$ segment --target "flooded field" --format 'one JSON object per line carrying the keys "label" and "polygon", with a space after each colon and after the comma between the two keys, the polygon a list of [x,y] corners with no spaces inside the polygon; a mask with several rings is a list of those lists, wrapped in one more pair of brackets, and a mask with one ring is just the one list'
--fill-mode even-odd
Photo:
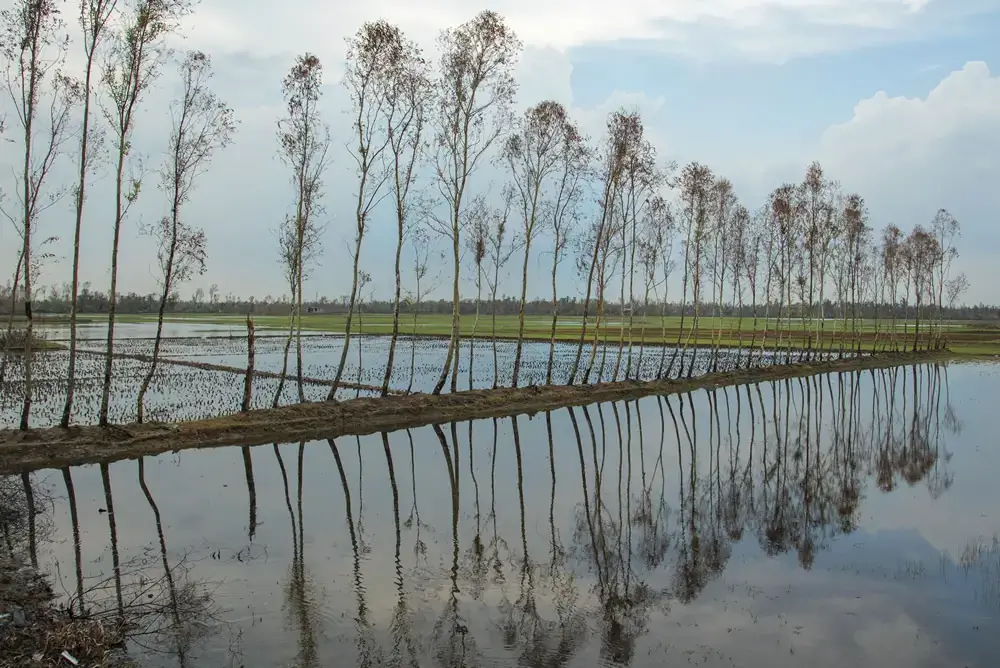
{"label": "flooded field", "polygon": [[965,363],[834,374],[493,420],[441,425],[388,434],[268,446],[203,450],[5,478],[1,490],[9,502],[4,524],[6,549],[23,552],[54,577],[56,593],[73,609],[134,612],[141,625],[130,651],[153,666],[325,666],[336,665],[509,666],[813,665],[993,666],[1000,651],[1000,490],[994,480],[1000,457],[992,446],[1000,367]]}
{"label": "flooded field", "polygon": [[[239,412],[243,394],[243,373],[247,363],[247,341],[229,326],[185,323],[166,323],[159,364],[145,400],[147,420],[179,421],[205,418]],[[149,365],[155,331],[155,323],[118,325],[109,419],[118,424],[136,421],[136,398]],[[72,424],[96,424],[103,380],[106,327],[102,325],[82,326]],[[670,364],[675,348],[635,346],[620,353],[616,340],[593,351],[588,343],[583,361],[594,352],[592,382],[629,378],[651,379]],[[447,339],[401,337],[390,385],[395,390],[432,391],[447,351]],[[496,364],[491,341],[468,339],[461,343],[459,389],[482,389],[510,385],[515,342],[497,341]],[[52,351],[35,356],[31,427],[48,427],[59,423],[65,401],[68,352]],[[309,334],[303,336],[303,398],[308,401],[325,400],[344,344],[342,335]],[[366,336],[352,338],[344,380],[368,386],[381,386],[390,337]],[[0,427],[17,428],[24,392],[20,374],[22,360],[12,356],[8,377],[0,386]],[[255,344],[255,371],[281,374],[286,336],[276,332],[261,332]],[[545,383],[549,349],[548,342],[525,342],[519,385],[540,385]],[[271,408],[280,384],[277,378],[259,377],[254,380],[251,408]],[[566,383],[576,352],[576,344],[560,343],[555,348],[553,382]],[[295,346],[289,352],[288,376],[277,399],[280,406],[299,401],[295,375]],[[745,362],[751,352],[720,350],[717,358],[720,368],[740,358]],[[68,335],[63,327],[47,327],[45,333],[47,340],[62,344]],[[772,363],[774,352],[755,350],[752,364],[765,367]],[[695,362],[695,375],[709,371],[709,352],[702,350]],[[170,361],[227,366],[232,372],[176,365]],[[340,389],[338,399],[373,395],[365,390]],[[689,365],[696,352],[690,350],[677,356],[676,366]],[[816,360],[827,356],[816,352]]]}

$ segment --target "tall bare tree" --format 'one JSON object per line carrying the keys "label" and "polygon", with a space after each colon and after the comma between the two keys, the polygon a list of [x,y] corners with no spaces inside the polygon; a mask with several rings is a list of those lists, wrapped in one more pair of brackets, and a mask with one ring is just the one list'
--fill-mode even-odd
{"label": "tall bare tree", "polygon": [[161,346],[164,313],[169,298],[180,284],[196,273],[204,273],[207,250],[204,231],[183,222],[181,209],[189,200],[197,178],[205,172],[215,152],[228,145],[236,128],[233,111],[208,88],[212,73],[210,58],[202,52],[192,51],[187,54],[180,65],[182,95],[171,106],[172,129],[170,134],[168,156],[160,172],[160,186],[169,199],[171,212],[149,230],[157,242],[157,255],[162,277],[162,287],[152,359],[137,398],[137,422],[143,422],[144,398],[155,372]]}
{"label": "tall bare tree", "polygon": [[924,304],[928,301],[933,301],[936,297],[931,289],[935,268],[939,261],[940,249],[939,243],[936,237],[918,224],[911,232],[904,243],[907,249],[905,256],[908,262],[907,267],[913,291],[915,306],[915,327],[911,351],[917,351],[920,344],[920,325]]}
{"label": "tall bare tree", "polygon": [[408,395],[412,390],[415,378],[416,352],[418,318],[423,297],[436,286],[427,286],[427,282],[430,266],[431,242],[426,230],[419,226],[413,226],[408,235],[414,250],[414,262],[413,266],[414,276],[414,291],[411,299],[409,299],[413,317],[412,321],[409,381],[406,391]]}
{"label": "tall bare tree", "polygon": [[550,341],[546,374],[546,384],[551,384],[559,313],[559,298],[557,286],[557,273],[579,221],[580,213],[579,208],[583,202],[584,190],[592,168],[593,151],[579,133],[565,135],[560,151],[558,180],[551,198],[545,201],[543,218],[552,237],[552,320],[550,332]]}
{"label": "tall bare tree", "polygon": [[430,92],[429,67],[418,46],[397,31],[393,36],[397,40],[388,69],[382,72],[385,98],[382,118],[389,143],[390,178],[397,224],[397,241],[394,266],[395,274],[395,288],[393,306],[393,325],[382,388],[383,397],[387,394],[392,375],[399,332],[400,303],[402,292],[401,256],[411,212],[411,190],[416,180],[417,168],[420,160]]}
{"label": "tall bare tree", "polygon": [[[621,241],[619,249],[621,264],[621,319],[618,348],[612,378],[618,380],[627,329],[628,347],[625,377],[630,377],[631,373],[635,295],[634,284],[636,253],[638,245],[640,223],[659,186],[664,182],[665,173],[657,167],[655,147],[645,136],[642,120],[638,113],[632,113],[630,123],[626,125],[628,140],[623,157],[619,186],[616,190],[614,219],[619,221],[617,225]],[[627,320],[624,313],[627,307],[628,313]]]}
{"label": "tall bare tree", "polygon": [[509,221],[515,197],[514,186],[507,186],[503,189],[501,206],[492,210],[487,220],[486,238],[487,242],[487,256],[489,267],[484,276],[490,293],[491,303],[491,339],[493,358],[493,388],[499,385],[499,359],[497,339],[497,298],[502,270],[515,254],[521,243],[517,235],[509,232]]}
{"label": "tall bare tree", "polygon": [[469,390],[473,389],[475,365],[475,345],[481,310],[483,275],[483,265],[487,252],[487,238],[489,231],[489,220],[491,212],[483,197],[477,197],[475,202],[468,209],[470,234],[466,239],[468,250],[471,254],[475,270],[476,299],[473,326],[469,342],[469,357],[468,384]]}
{"label": "tall bare tree", "polygon": [[661,197],[657,197],[651,204],[648,210],[648,220],[652,230],[650,234],[660,269],[663,289],[660,313],[661,323],[661,352],[656,375],[658,379],[664,377],[667,350],[666,323],[666,312],[669,293],[669,281],[676,265],[676,260],[674,256],[674,246],[677,229],[677,224],[672,207]]}
{"label": "tall bare tree", "polygon": [[144,94],[159,74],[161,65],[168,52],[164,38],[176,29],[181,18],[191,11],[191,0],[128,0],[120,21],[111,37],[111,48],[103,67],[102,83],[110,105],[103,113],[114,131],[114,144],[117,160],[115,176],[116,191],[111,263],[108,322],[104,376],[98,423],[107,426],[114,355],[114,339],[116,316],[119,244],[122,225],[131,206],[138,199],[142,179],[133,172],[126,183],[126,168],[132,156],[132,139],[136,115]]}
{"label": "tall bare tree", "polygon": [[725,178],[717,178],[710,189],[711,206],[710,231],[712,242],[708,258],[712,272],[713,324],[710,360],[710,370],[717,371],[719,345],[721,344],[724,300],[727,272],[733,256],[734,236],[732,227],[733,215],[739,204],[731,182]]}
{"label": "tall bare tree", "polygon": [[280,401],[288,371],[288,358],[294,336],[298,310],[298,287],[301,280],[308,278],[322,251],[321,236],[322,228],[312,220],[307,221],[301,229],[294,216],[287,215],[278,229],[277,236],[280,263],[289,287],[289,316],[288,331],[283,350],[281,373],[272,403],[272,407],[277,407]]}
{"label": "tall bare tree", "polygon": [[[715,178],[708,167],[693,161],[682,169],[679,182],[681,201],[681,229],[685,235],[684,249],[683,301],[690,297],[693,308],[693,322],[681,347],[680,338],[684,333],[684,315],[686,303],[682,301],[682,311],[676,355],[680,355],[679,375],[684,376],[684,357],[693,337],[695,350],[687,370],[687,378],[693,373],[696,358],[702,293],[701,274],[704,267],[705,248],[710,224],[710,194]],[[671,360],[670,371],[674,367]]]}
{"label": "tall bare tree", "polygon": [[938,346],[943,336],[943,312],[945,292],[950,279],[951,266],[958,253],[955,243],[961,236],[961,226],[958,220],[946,209],[940,209],[932,219],[930,232],[937,241],[940,253],[935,263],[933,280],[936,288],[936,306],[938,325],[937,337],[939,341]]}
{"label": "tall bare tree", "polygon": [[79,175],[75,195],[75,217],[70,314],[70,333],[66,399],[61,420],[62,427],[69,427],[74,399],[77,347],[77,332],[80,244],[87,178],[90,167],[91,133],[90,121],[94,68],[98,48],[104,38],[106,29],[114,13],[118,0],[81,0],[79,22],[82,30],[85,61],[83,84],[83,106],[81,126],[79,156]]}
{"label": "tall bare tree", "polygon": [[441,52],[440,69],[435,85],[434,134],[433,149],[437,189],[448,210],[443,215],[433,210],[428,221],[434,230],[450,241],[454,274],[452,289],[452,329],[444,364],[433,393],[440,394],[451,371],[451,391],[457,388],[460,329],[460,258],[463,205],[470,179],[492,146],[510,124],[512,104],[517,87],[513,72],[523,45],[500,15],[485,9],[469,22],[443,32],[438,40]]}
{"label": "tall bare tree", "polygon": [[301,324],[307,241],[318,236],[317,216],[322,212],[321,200],[324,173],[328,164],[329,130],[320,117],[319,102],[322,92],[322,66],[318,57],[309,52],[298,57],[282,83],[287,115],[278,123],[279,156],[292,170],[291,182],[295,191],[295,211],[293,220],[295,235],[295,285],[293,293],[295,304],[296,369],[299,402],[305,401],[302,379],[302,357]]}
{"label": "tall bare tree", "polygon": [[[80,86],[59,72],[65,58],[66,46],[59,34],[63,26],[55,0],[17,0],[14,5],[0,14],[0,44],[5,62],[4,83],[12,101],[23,153],[19,173],[15,174],[17,185],[15,192],[19,206],[16,212],[2,209],[21,237],[20,265],[23,273],[25,329],[24,344],[24,395],[20,424],[21,429],[28,429],[32,402],[33,284],[33,269],[41,260],[33,254],[32,242],[40,214],[59,199],[62,194],[47,183],[51,170],[69,135],[70,113],[80,97]],[[51,74],[51,87],[45,87]]]}
{"label": "tall bare tree", "polygon": [[391,163],[384,158],[390,142],[390,134],[383,120],[389,102],[387,98],[392,82],[388,75],[396,60],[402,58],[403,38],[399,29],[384,20],[366,23],[348,41],[347,61],[344,82],[352,103],[353,140],[348,144],[348,150],[356,165],[358,183],[355,204],[355,230],[351,253],[353,264],[352,284],[349,296],[340,360],[326,401],[334,401],[345,367],[351,340],[351,330],[359,289],[359,266],[362,243],[368,229],[370,213],[387,194],[384,187],[390,181]]}
{"label": "tall bare tree", "polygon": [[511,384],[517,387],[522,359],[528,270],[533,241],[543,228],[539,220],[547,197],[552,196],[546,191],[560,174],[565,145],[580,142],[580,136],[576,127],[569,119],[563,105],[553,101],[543,101],[528,109],[521,118],[516,120],[512,131],[503,143],[502,156],[511,174],[522,225],[523,256],[517,338]]}
{"label": "tall bare tree", "polygon": [[[638,114],[619,110],[608,115],[606,135],[598,157],[600,164],[598,178],[601,184],[596,217],[579,238],[579,256],[577,260],[577,267],[581,274],[586,276],[582,321],[575,357],[569,373],[568,384],[574,384],[581,369],[580,365],[588,328],[588,320],[595,284],[598,288],[595,329],[595,347],[600,328],[600,318],[603,312],[603,289],[606,285],[602,261],[607,259],[615,224],[614,209],[631,143],[641,136],[641,131],[636,133],[636,126],[642,124]],[[584,383],[589,375],[589,368],[592,363],[593,353],[584,373]]]}
{"label": "tall bare tree", "polygon": [[890,342],[894,351],[898,351],[897,326],[898,298],[899,282],[905,269],[902,265],[901,245],[903,241],[902,231],[893,223],[882,229],[881,256],[882,271],[885,277],[884,282],[887,291],[888,305],[891,313]]}

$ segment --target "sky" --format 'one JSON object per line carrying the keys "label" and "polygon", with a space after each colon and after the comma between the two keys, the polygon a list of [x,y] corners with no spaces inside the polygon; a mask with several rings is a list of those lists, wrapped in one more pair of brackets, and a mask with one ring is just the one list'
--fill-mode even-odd
{"label": "sky", "polygon": [[[1000,51],[1000,0],[617,0],[500,0],[483,7],[453,0],[373,0],[359,4],[302,0],[202,0],[169,43],[179,53],[194,48],[210,54],[214,68],[213,90],[233,108],[239,124],[233,143],[217,155],[184,209],[187,223],[204,228],[210,245],[207,272],[180,289],[183,294],[216,284],[221,294],[277,296],[287,292],[277,258],[275,228],[295,202],[288,171],[277,158],[276,121],[284,113],[280,82],[297,55],[307,50],[320,56],[326,74],[322,109],[333,139],[333,162],[326,176],[324,252],[304,292],[337,298],[350,290],[349,240],[353,237],[353,191],[358,180],[345,148],[350,135],[349,100],[341,84],[347,38],[365,21],[383,18],[397,24],[432,56],[437,34],[489,7],[503,15],[525,44],[517,69],[519,110],[548,98],[562,103],[588,136],[599,139],[609,111],[638,108],[662,161],[701,162],[733,181],[738,197],[752,210],[782,181],[799,182],[809,162],[819,160],[830,177],[865,197],[874,228],[894,223],[905,230],[929,222],[939,208],[948,208],[963,225],[955,269],[967,273],[971,283],[965,302],[1000,303],[993,267],[1000,258]],[[167,212],[167,198],[157,187],[154,170],[163,162],[170,126],[169,105],[180,89],[174,64],[168,64],[144,100],[136,125],[134,153],[150,173],[121,234],[119,290],[149,292],[157,289],[155,246],[141,229]],[[87,187],[81,277],[103,291],[108,286],[114,195],[113,171],[107,161]],[[361,267],[372,275],[374,296],[390,297],[395,236],[391,208],[377,211],[361,254]],[[70,280],[73,215],[69,195],[42,215],[39,237],[58,236],[40,283],[61,283]],[[19,239],[8,221],[0,221],[0,277],[12,276]],[[0,188],[10,190],[18,149],[9,130],[0,147]],[[548,295],[547,257],[535,253],[529,263],[529,297]],[[52,172],[52,187],[72,183],[74,154],[70,151]],[[571,297],[583,292],[578,279],[568,267],[560,275],[560,292]],[[66,67],[70,75],[81,69],[80,44],[73,43]],[[486,170],[476,175],[475,189],[488,189],[501,174]],[[517,293],[516,277],[506,280],[500,292]],[[435,261],[442,282],[450,281],[450,268]],[[68,32],[77,31],[72,14],[67,10]],[[472,283],[463,280],[463,294],[474,295]]]}

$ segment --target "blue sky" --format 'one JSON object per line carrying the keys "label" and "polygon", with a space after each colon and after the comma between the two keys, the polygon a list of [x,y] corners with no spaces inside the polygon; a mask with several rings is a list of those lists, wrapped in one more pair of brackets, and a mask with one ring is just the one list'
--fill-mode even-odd
{"label": "blue sky", "polygon": [[[892,221],[905,229],[929,221],[939,206],[952,210],[965,227],[957,267],[973,281],[967,300],[1000,303],[992,270],[1000,258],[1000,189],[1000,0],[622,0],[609,4],[583,0],[500,0],[489,6],[505,16],[526,44],[518,71],[521,108],[547,98],[562,102],[587,133],[598,139],[608,113],[622,106],[639,109],[661,156],[683,162],[697,159],[732,180],[743,203],[755,208],[782,181],[798,181],[810,160],[820,160],[831,177],[866,197],[876,229]],[[356,180],[342,147],[350,132],[346,97],[339,83],[344,54],[343,39],[366,20],[384,18],[397,23],[432,55],[437,31],[468,19],[483,7],[452,0],[432,0],[416,5],[400,0],[374,0],[359,6],[315,0],[287,0],[278,11],[270,0],[202,0],[173,43],[175,49],[204,49],[215,61],[215,90],[232,105],[241,124],[233,144],[217,157],[187,206],[188,221],[205,228],[210,244],[209,270],[184,291],[217,283],[222,292],[275,296],[284,292],[272,231],[291,205],[292,194],[285,171],[276,158],[275,122],[282,112],[280,81],[298,52],[317,52],[326,66],[325,116],[334,139],[335,160],[327,176],[325,252],[308,290],[337,297],[349,289],[350,196]],[[123,234],[121,279],[127,290],[153,291],[155,254],[149,240],[137,231],[166,210],[163,194],[146,187]],[[98,288],[107,284],[109,224],[113,183],[107,168],[92,182],[85,221],[83,276]],[[151,167],[161,162],[170,121],[164,111],[178,87],[169,64],[146,99],[135,134],[136,153]],[[362,255],[362,267],[373,273],[375,293],[388,296],[393,281],[382,260],[394,249],[388,211],[378,212]],[[71,232],[68,200],[46,213],[41,229],[62,238],[55,248],[60,260],[44,269],[42,283],[68,281]],[[7,224],[0,228],[0,276],[11,275],[17,238]],[[544,295],[548,285],[536,257],[528,295]],[[484,189],[501,175],[484,169],[473,188]],[[569,296],[578,293],[574,276],[568,270],[559,278]],[[73,163],[66,159],[53,178],[69,178]],[[66,68],[80,66],[76,44]],[[13,163],[15,153],[4,150],[0,163]],[[10,189],[6,168],[0,174],[1,188]],[[503,288],[516,292],[513,278]]]}

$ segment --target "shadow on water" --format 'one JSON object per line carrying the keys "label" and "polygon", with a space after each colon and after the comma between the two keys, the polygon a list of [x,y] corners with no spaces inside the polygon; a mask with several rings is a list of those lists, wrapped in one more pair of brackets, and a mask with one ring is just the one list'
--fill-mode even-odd
{"label": "shadow on water", "polygon": [[848,662],[988,666],[1000,650],[1000,522],[989,514],[1000,497],[994,481],[1000,455],[978,445],[994,416],[977,400],[999,390],[1000,374],[991,367],[929,365],[818,376],[579,408],[316,443],[274,444],[271,466],[264,447],[218,449],[139,459],[137,475],[128,461],[0,479],[1,550],[52,572],[68,615],[103,614],[133,620],[132,647],[153,665],[569,666],[656,666],[674,662],[761,667],[789,661],[836,667]]}

